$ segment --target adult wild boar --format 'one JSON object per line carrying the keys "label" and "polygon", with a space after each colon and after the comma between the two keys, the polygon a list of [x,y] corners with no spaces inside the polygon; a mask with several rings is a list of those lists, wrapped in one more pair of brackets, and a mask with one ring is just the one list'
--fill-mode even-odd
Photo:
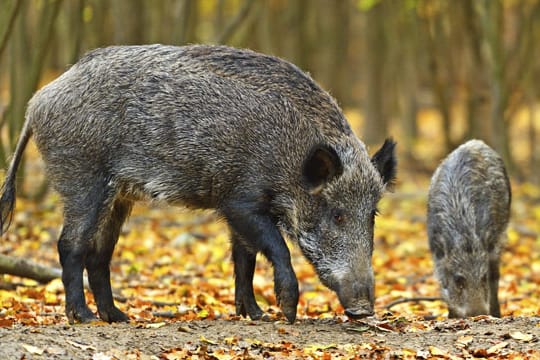
{"label": "adult wild boar", "polygon": [[62,197],[64,204],[64,223],[58,246],[66,297],[66,313],[70,323],[97,319],[87,306],[83,291],[83,270],[86,268],[100,318],[111,323],[129,319],[114,304],[111,292],[109,264],[120,229],[136,200],[158,200],[194,208],[215,209],[228,223],[231,233],[235,280],[236,313],[259,319],[263,314],[254,297],[252,282],[257,252],[262,252],[273,265],[276,298],[288,320],[294,322],[299,295],[298,285],[284,236],[295,240],[306,257],[314,266],[322,282],[336,292],[347,314],[355,318],[373,314],[374,281],[371,263],[374,219],[377,203],[395,175],[394,141],[389,140],[370,158],[363,143],[355,136],[335,101],[308,76],[293,65],[275,57],[222,46],[115,46],[91,51],[57,79],[37,92],[28,104],[25,123],[12,161],[8,169],[0,203],[2,230],[8,225],[15,199],[15,174],[25,147],[32,134],[45,163],[49,180]]}
{"label": "adult wild boar", "polygon": [[496,152],[480,140],[471,140],[461,145],[444,160],[433,175],[430,185],[427,216],[429,243],[435,264],[435,273],[441,285],[441,293],[449,308],[449,317],[465,317],[485,314],[500,317],[500,308],[498,298],[499,266],[501,249],[505,239],[504,234],[509,220],[511,197],[510,183],[502,160]]}

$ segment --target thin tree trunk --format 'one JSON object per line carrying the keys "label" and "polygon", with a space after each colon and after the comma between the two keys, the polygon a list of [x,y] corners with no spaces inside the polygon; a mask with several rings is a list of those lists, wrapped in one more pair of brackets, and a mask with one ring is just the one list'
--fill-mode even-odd
{"label": "thin tree trunk", "polygon": [[451,106],[449,93],[451,84],[445,80],[443,72],[443,60],[444,55],[441,49],[448,48],[448,42],[444,35],[437,19],[430,19],[426,25],[426,30],[427,50],[429,58],[429,65],[432,88],[442,119],[443,143],[444,153],[450,152],[452,148],[451,139],[451,117],[450,106]]}
{"label": "thin tree trunk", "polygon": [[0,57],[1,57],[6,47],[14,27],[15,21],[19,13],[20,7],[21,9],[22,0],[16,0],[7,19],[5,29],[3,29],[3,34],[0,39]]}
{"label": "thin tree trunk", "polygon": [[388,124],[383,109],[383,100],[384,62],[386,49],[386,45],[384,39],[384,30],[383,26],[384,18],[383,8],[381,2],[371,8],[366,14],[366,27],[365,31],[367,44],[366,65],[365,117],[363,138],[367,145],[373,145],[381,142],[387,132]]}
{"label": "thin tree trunk", "polygon": [[253,4],[256,1],[252,0],[245,0],[241,8],[236,15],[225,27],[221,34],[216,38],[214,42],[218,44],[224,44],[228,42],[243,23],[247,19]]}
{"label": "thin tree trunk", "polygon": [[83,12],[86,4],[86,0],[78,0],[74,7],[70,21],[70,29],[72,42],[72,46],[71,51],[69,55],[69,63],[73,64],[77,61],[81,54],[81,48],[84,32],[84,25]]}
{"label": "thin tree trunk", "polygon": [[510,149],[508,127],[504,113],[508,105],[509,99],[508,87],[506,82],[505,75],[507,60],[504,52],[502,35],[503,27],[503,12],[502,3],[498,1],[483,0],[482,2],[478,2],[476,9],[479,14],[484,34],[484,53],[488,70],[490,84],[491,104],[491,127],[493,131],[493,146],[498,151],[506,165],[510,173],[514,173],[515,167]]}
{"label": "thin tree trunk", "polygon": [[402,126],[404,139],[402,139],[404,152],[406,157],[412,160],[413,156],[414,143],[418,135],[417,119],[418,113],[418,101],[417,97],[418,85],[418,72],[417,67],[419,57],[418,54],[419,50],[418,39],[418,21],[416,11],[409,11],[406,15],[403,31],[410,34],[409,38],[405,39],[404,50],[404,67],[402,85],[402,91],[400,91],[402,95]]}
{"label": "thin tree trunk", "polygon": [[349,17],[351,12],[349,0],[340,0],[332,3],[333,9],[331,23],[333,30],[333,35],[332,48],[330,56],[330,67],[329,65],[330,80],[329,84],[333,95],[341,104],[346,104],[350,103],[349,90],[349,82],[347,78],[348,74],[348,67],[349,29],[350,20]]}

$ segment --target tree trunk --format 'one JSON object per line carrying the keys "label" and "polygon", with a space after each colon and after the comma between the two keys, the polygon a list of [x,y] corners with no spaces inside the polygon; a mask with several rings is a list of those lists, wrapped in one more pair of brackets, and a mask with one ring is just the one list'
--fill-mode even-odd
{"label": "tree trunk", "polygon": [[484,56],[486,60],[488,75],[490,86],[490,96],[491,104],[490,115],[491,127],[493,131],[493,147],[498,151],[506,165],[510,173],[514,173],[515,167],[510,149],[508,127],[504,113],[507,107],[509,99],[508,86],[506,82],[505,75],[507,61],[504,50],[502,37],[503,27],[503,4],[499,1],[484,0],[477,3],[477,10],[484,34],[483,41]]}
{"label": "tree trunk", "polygon": [[418,64],[419,58],[418,54],[419,50],[418,41],[418,21],[415,9],[406,12],[403,29],[404,33],[411,34],[408,38],[404,40],[403,49],[403,56],[404,68],[402,74],[403,78],[401,82],[401,105],[403,138],[399,141],[403,143],[402,147],[406,158],[412,161],[413,157],[414,144],[418,134],[417,120],[418,112],[418,101],[417,97],[418,87]]}
{"label": "tree trunk", "polygon": [[388,129],[388,123],[384,111],[384,88],[383,84],[384,80],[384,62],[386,50],[385,36],[383,27],[384,19],[383,5],[379,2],[369,10],[366,14],[365,32],[367,45],[365,75],[366,73],[365,106],[365,115],[363,139],[367,145],[373,145],[382,142]]}
{"label": "tree trunk", "polygon": [[435,19],[429,18],[426,24],[426,37],[429,66],[429,73],[431,80],[432,90],[442,119],[443,145],[444,154],[452,151],[451,132],[451,96],[450,96],[452,84],[449,80],[449,76],[445,75],[445,70],[448,71],[449,64],[444,62],[448,60],[443,51],[449,47],[449,43],[441,27],[440,19],[436,18]]}
{"label": "tree trunk", "polygon": [[350,21],[349,17],[351,12],[350,4],[348,0],[340,0],[332,2],[332,14],[331,23],[333,35],[331,43],[332,44],[330,56],[330,65],[328,70],[330,75],[329,87],[334,97],[342,104],[349,104],[351,99],[349,95],[350,91],[348,77],[348,59],[349,37],[349,27]]}

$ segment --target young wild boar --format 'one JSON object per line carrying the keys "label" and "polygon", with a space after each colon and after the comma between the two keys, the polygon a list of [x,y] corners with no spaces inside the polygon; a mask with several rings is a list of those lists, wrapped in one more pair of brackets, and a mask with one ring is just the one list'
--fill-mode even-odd
{"label": "young wild boar", "polygon": [[498,298],[499,266],[501,248],[505,239],[504,233],[509,220],[511,197],[510,185],[503,162],[497,153],[483,142],[478,140],[471,140],[460,146],[444,160],[433,175],[429,192],[427,219],[429,242],[435,265],[435,273],[440,283],[442,296],[449,306],[449,317],[465,317],[486,314],[500,318],[500,308]]}
{"label": "young wild boar", "polygon": [[15,199],[14,179],[24,149],[32,134],[45,163],[50,181],[64,201],[64,223],[58,246],[66,297],[66,312],[70,323],[97,319],[85,303],[82,272],[86,268],[100,318],[109,322],[124,321],[129,318],[114,305],[110,282],[109,263],[123,223],[136,200],[156,200],[192,208],[215,209],[230,226],[235,278],[236,313],[258,320],[263,314],[254,297],[252,283],[257,253],[261,252],[273,265],[276,298],[288,320],[294,322],[299,294],[298,285],[284,236],[295,240],[306,257],[314,266],[322,282],[335,291],[349,317],[361,317],[373,314],[374,282],[371,261],[373,246],[373,228],[377,204],[387,186],[395,177],[395,143],[388,139],[371,159],[364,145],[353,133],[336,102],[307,75],[291,64],[275,57],[222,46],[173,46],[152,45],[107,47],[90,52],[57,79],[37,92],[28,104],[25,125],[7,173],[0,204],[2,231],[7,227]]}

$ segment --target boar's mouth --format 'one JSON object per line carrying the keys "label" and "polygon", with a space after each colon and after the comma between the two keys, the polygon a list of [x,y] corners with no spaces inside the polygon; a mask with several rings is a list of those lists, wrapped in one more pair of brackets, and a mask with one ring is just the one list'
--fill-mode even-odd
{"label": "boar's mouth", "polygon": [[372,309],[366,307],[363,307],[359,308],[353,308],[345,309],[345,315],[346,315],[352,319],[362,319],[369,316],[373,316],[374,313]]}
{"label": "boar's mouth", "polygon": [[349,317],[353,319],[359,319],[375,315],[373,309],[370,304],[365,304],[364,306],[360,306],[348,308],[345,309],[345,314]]}

